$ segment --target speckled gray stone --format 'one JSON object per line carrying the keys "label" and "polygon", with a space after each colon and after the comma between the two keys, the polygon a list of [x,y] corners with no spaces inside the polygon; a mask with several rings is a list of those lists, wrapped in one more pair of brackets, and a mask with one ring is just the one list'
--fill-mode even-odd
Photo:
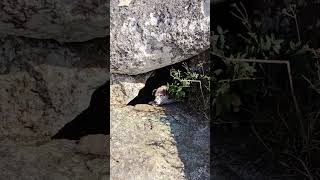
{"label": "speckled gray stone", "polygon": [[29,37],[29,38],[46,39],[54,39],[61,42],[83,42],[94,38],[105,37],[107,33],[109,25],[107,22],[109,13],[108,2],[107,0],[49,0],[0,0],[0,34],[6,34]]}
{"label": "speckled gray stone", "polygon": [[110,144],[111,152],[111,179],[116,180],[185,180],[189,179],[196,180],[209,180],[209,133],[208,122],[196,117],[189,115],[177,105],[169,105],[165,107],[154,107],[153,111],[151,105],[142,105],[138,108],[127,106],[124,107],[115,105],[111,106],[111,140]]}
{"label": "speckled gray stone", "polygon": [[[104,62],[104,57],[100,55],[89,47],[95,46],[96,42],[86,43],[76,48],[46,40],[38,40],[26,38],[7,37],[5,38],[0,38],[0,118],[0,136],[51,136],[58,132],[59,129],[72,120],[89,106],[92,93],[109,79],[109,73],[107,68],[100,61]],[[83,51],[81,47],[92,50],[87,52]]]}
{"label": "speckled gray stone", "polygon": [[141,74],[185,60],[209,48],[209,23],[210,19],[209,6],[209,0],[174,0],[176,1],[166,0],[161,1],[155,0],[135,0],[131,2],[129,6],[119,6],[118,0],[111,1],[111,20],[110,24],[111,52],[111,73],[115,73],[133,75]]}

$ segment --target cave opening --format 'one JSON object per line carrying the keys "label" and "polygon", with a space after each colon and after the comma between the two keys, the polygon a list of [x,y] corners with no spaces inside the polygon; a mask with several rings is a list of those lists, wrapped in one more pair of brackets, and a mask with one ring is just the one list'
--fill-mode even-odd
{"label": "cave opening", "polygon": [[173,82],[173,78],[170,74],[171,69],[174,69],[179,70],[183,72],[187,70],[183,67],[183,62],[182,62],[172,65],[168,66],[155,70],[152,75],[148,78],[145,84],[144,88],[141,89],[136,97],[127,104],[128,105],[133,106],[137,104],[148,104],[149,102],[154,100],[154,96],[152,93],[153,90],[158,88],[163,85],[167,85],[167,83],[171,83]]}
{"label": "cave opening", "polygon": [[83,111],[72,120],[59,130],[55,135],[50,138],[53,139],[61,139],[78,140],[82,137],[91,134],[102,134],[106,135],[110,134],[110,119],[109,114],[110,102],[109,104],[110,98],[110,90],[109,81],[108,81],[99,87],[93,92],[88,108]]}

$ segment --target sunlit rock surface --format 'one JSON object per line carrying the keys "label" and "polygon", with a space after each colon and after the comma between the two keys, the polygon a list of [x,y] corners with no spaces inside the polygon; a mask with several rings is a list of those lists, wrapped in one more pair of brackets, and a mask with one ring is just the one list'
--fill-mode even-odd
{"label": "sunlit rock surface", "polygon": [[111,1],[111,19],[110,23],[111,53],[111,73],[115,73],[133,75],[141,74],[185,60],[209,48],[209,29],[210,13],[209,0],[174,0],[176,1],[166,0],[161,1],[153,0],[134,0],[127,6],[119,6],[118,0]]}

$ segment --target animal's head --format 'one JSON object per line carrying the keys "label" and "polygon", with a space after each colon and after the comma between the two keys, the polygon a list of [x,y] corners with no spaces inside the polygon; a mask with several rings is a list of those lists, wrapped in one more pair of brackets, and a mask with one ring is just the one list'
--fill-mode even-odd
{"label": "animal's head", "polygon": [[169,96],[168,87],[164,85],[156,89],[154,89],[152,93],[155,97],[155,98],[154,102],[158,105],[164,104],[169,100]]}

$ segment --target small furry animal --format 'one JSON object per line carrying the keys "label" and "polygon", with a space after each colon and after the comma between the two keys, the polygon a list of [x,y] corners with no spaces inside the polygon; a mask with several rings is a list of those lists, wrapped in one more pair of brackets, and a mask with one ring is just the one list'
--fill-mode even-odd
{"label": "small furry animal", "polygon": [[152,93],[155,97],[155,99],[154,100],[149,102],[148,104],[153,105],[157,105],[157,106],[161,105],[170,104],[176,102],[175,100],[171,98],[169,94],[168,87],[165,85],[163,85],[158,88],[153,90]]}

